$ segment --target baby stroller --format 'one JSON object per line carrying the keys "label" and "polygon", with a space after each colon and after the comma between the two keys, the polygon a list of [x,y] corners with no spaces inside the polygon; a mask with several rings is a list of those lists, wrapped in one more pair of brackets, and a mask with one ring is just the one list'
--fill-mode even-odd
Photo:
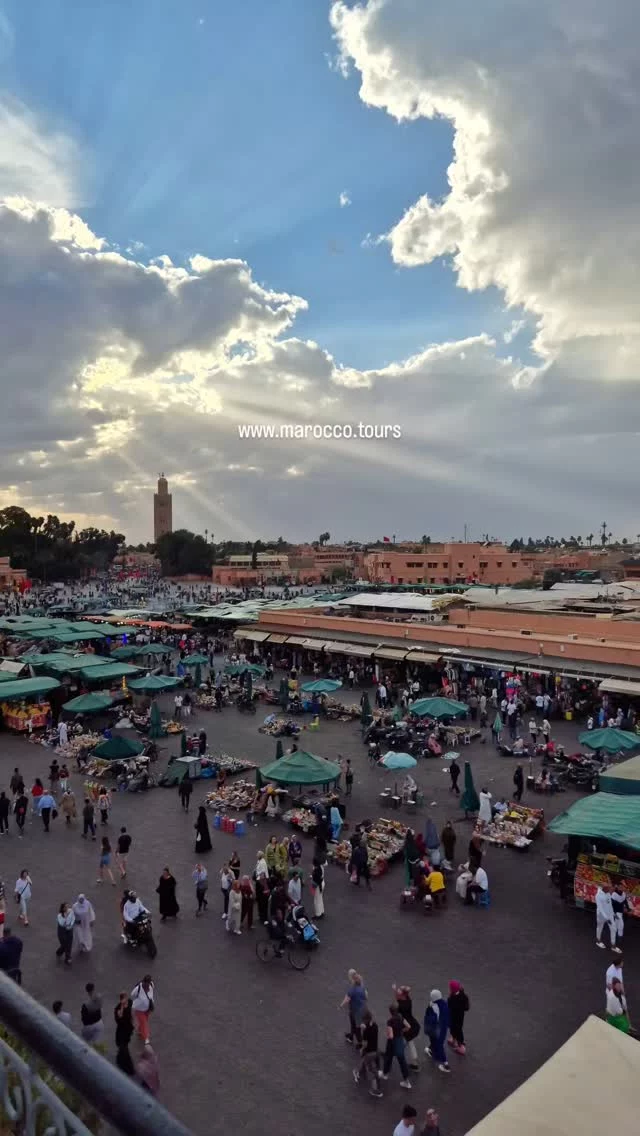
{"label": "baby stroller", "polygon": [[287,917],[287,923],[289,928],[297,940],[301,943],[308,949],[319,946],[320,940],[318,934],[317,928],[308,918],[302,903],[292,907]]}

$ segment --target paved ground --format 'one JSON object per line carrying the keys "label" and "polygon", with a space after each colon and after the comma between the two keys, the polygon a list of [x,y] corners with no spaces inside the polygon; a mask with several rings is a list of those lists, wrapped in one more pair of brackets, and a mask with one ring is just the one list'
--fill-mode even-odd
{"label": "paved ground", "polygon": [[[326,1136],[326,1132],[368,1131],[374,1136],[390,1134],[408,1094],[419,1110],[438,1106],[445,1136],[460,1136],[524,1079],[592,1012],[601,1013],[607,953],[594,950],[593,916],[564,908],[547,880],[545,856],[561,846],[548,834],[526,854],[493,848],[487,856],[493,906],[488,910],[466,909],[452,901],[447,911],[430,919],[398,907],[403,871],[398,865],[369,893],[352,888],[338,868],[327,866],[326,918],[321,927],[322,944],[306,974],[297,974],[284,964],[263,965],[254,954],[255,931],[238,938],[223,933],[216,873],[236,843],[248,871],[253,870],[255,849],[266,843],[271,827],[255,829],[241,842],[220,832],[208,857],[211,907],[205,918],[195,921],[190,874],[194,863],[193,815],[183,815],[174,791],[158,789],[144,796],[117,795],[110,830],[124,822],[135,837],[129,877],[155,912],[155,889],[161,868],[168,863],[178,879],[182,912],[178,923],[156,927],[159,954],[151,969],[158,988],[152,1035],[161,1063],[162,1100],[199,1135],[218,1130],[257,1136],[276,1131],[285,1136]],[[34,822],[23,841],[3,838],[0,870],[7,886],[10,917],[12,885],[20,868],[29,867],[34,883],[31,926],[22,933],[25,944],[23,963],[26,988],[47,1005],[60,996],[77,1021],[85,982],[93,978],[105,997],[111,1048],[111,1009],[121,988],[130,989],[149,965],[120,946],[116,888],[95,886],[97,846],[81,840],[78,829],[66,832],[59,818],[48,838]],[[343,1042],[344,1019],[338,1010],[350,966],[362,969],[377,1018],[384,1020],[393,980],[413,985],[416,1014],[421,1020],[429,990],[456,978],[464,982],[473,1004],[468,1020],[468,1057],[453,1060],[450,1078],[425,1065],[407,1095],[393,1072],[383,1101],[373,1100],[351,1081],[352,1050]],[[329,758],[339,752],[352,758],[356,776],[349,820],[378,815],[377,793],[387,777],[369,768],[357,725],[330,723],[309,738],[309,747]],[[66,971],[55,960],[57,904],[82,890],[89,895],[97,910],[95,951]],[[202,715],[211,746],[265,763],[275,754],[275,741],[256,732],[261,716],[251,719],[230,708],[221,715]],[[450,814],[456,821],[462,850],[472,828],[460,818],[440,760],[419,765],[417,773],[438,828]],[[27,780],[47,772],[50,753],[4,733],[0,739],[0,786],[7,786],[13,767],[18,763]],[[473,762],[477,788],[485,781],[498,796],[510,791],[513,763],[477,743],[464,752]],[[626,969],[631,1007],[638,1002],[638,942],[631,933]],[[573,798],[567,793],[548,802],[550,816]],[[559,735],[574,741],[576,728],[562,727]],[[209,782],[192,797],[196,806]],[[81,796],[81,779],[75,775],[74,787]]]}

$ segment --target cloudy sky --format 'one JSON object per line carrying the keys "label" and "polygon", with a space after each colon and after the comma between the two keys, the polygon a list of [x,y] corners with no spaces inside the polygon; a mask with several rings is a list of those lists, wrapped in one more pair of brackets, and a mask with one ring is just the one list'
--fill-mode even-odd
{"label": "cloudy sky", "polygon": [[[0,0],[0,372],[4,412],[0,420],[0,502],[120,528],[135,542],[151,537],[151,493],[162,469],[174,492],[174,524],[227,537],[310,538],[327,529],[334,539],[421,536],[517,536],[595,532],[604,519],[618,536],[636,537],[640,319],[640,52],[636,0],[373,0],[363,1],[241,0],[228,5],[192,0],[114,0],[102,5],[76,0]],[[238,424],[358,424],[401,426],[401,439],[241,440]]]}

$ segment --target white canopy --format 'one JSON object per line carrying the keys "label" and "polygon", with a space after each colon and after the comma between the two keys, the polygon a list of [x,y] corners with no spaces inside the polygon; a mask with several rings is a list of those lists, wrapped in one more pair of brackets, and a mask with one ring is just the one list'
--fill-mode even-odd
{"label": "white canopy", "polygon": [[471,1136],[574,1136],[602,1136],[606,1132],[615,1132],[615,1136],[638,1136],[640,1109],[640,1043],[594,1016],[590,1016],[575,1034],[534,1074],[466,1135]]}

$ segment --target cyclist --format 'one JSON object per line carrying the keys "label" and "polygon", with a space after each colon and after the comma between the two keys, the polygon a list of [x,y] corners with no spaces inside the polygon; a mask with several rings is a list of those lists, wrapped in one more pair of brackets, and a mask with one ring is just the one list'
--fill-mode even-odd
{"label": "cyclist", "polygon": [[287,940],[287,932],[283,912],[281,908],[276,908],[273,917],[269,923],[269,935],[275,945],[275,952],[278,957],[283,957],[285,947]]}

